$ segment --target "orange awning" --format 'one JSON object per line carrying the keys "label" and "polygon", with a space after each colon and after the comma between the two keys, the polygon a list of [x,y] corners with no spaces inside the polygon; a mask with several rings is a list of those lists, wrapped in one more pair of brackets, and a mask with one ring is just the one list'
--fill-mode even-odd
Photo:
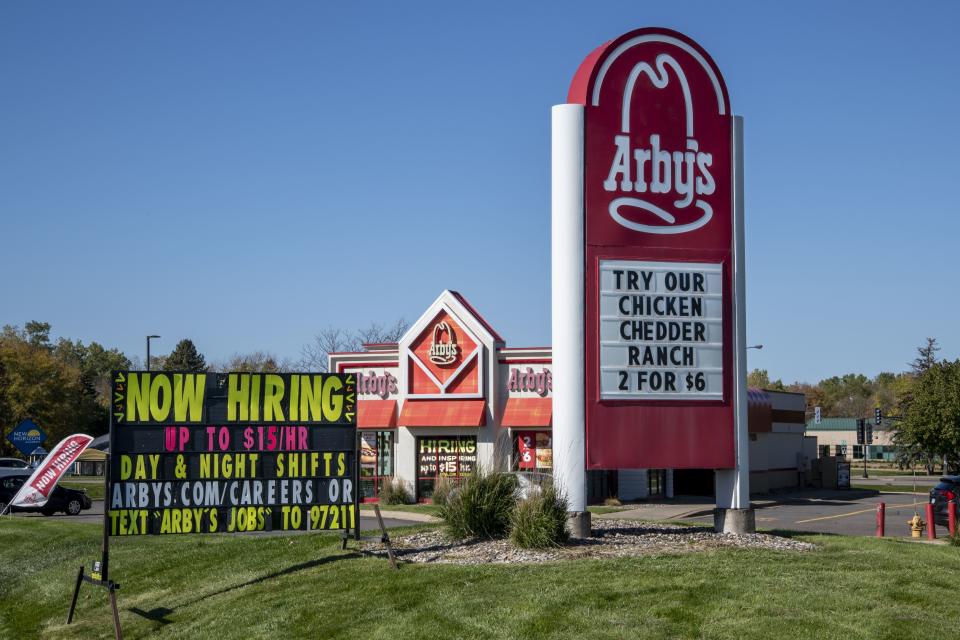
{"label": "orange awning", "polygon": [[505,427],[548,427],[552,425],[552,398],[508,398],[501,425]]}
{"label": "orange awning", "polygon": [[404,403],[400,416],[399,425],[415,427],[477,427],[485,425],[485,400],[408,400]]}
{"label": "orange awning", "polygon": [[358,403],[358,409],[357,424],[358,428],[393,428],[397,426],[396,400],[360,400]]}

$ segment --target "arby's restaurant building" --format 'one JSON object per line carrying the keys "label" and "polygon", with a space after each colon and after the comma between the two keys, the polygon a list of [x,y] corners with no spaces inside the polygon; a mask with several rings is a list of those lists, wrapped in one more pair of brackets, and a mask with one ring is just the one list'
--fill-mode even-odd
{"label": "arby's restaurant building", "polygon": [[[495,328],[458,292],[446,290],[428,307],[397,343],[364,345],[364,351],[329,354],[330,371],[357,374],[358,402],[358,427],[361,434],[361,487],[364,500],[376,500],[381,483],[390,477],[402,481],[417,501],[429,501],[440,478],[455,480],[472,472],[480,464],[483,468],[551,474],[553,466],[552,414],[553,398],[551,347],[509,346]],[[810,459],[816,457],[816,440],[804,437],[804,395],[751,389],[749,396],[751,484],[755,492],[801,485]],[[707,495],[713,494],[713,471],[708,469],[613,469],[588,473],[589,497],[594,502],[613,496],[625,500],[678,494]]]}

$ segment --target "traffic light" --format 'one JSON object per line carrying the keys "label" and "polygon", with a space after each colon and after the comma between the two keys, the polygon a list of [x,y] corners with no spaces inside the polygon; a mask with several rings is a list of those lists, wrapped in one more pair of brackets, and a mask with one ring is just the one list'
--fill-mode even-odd
{"label": "traffic light", "polygon": [[865,420],[861,418],[857,420],[857,445],[863,445],[865,440]]}
{"label": "traffic light", "polygon": [[875,410],[875,419],[874,424],[878,426],[881,425],[882,419],[882,412],[881,408],[877,407]]}
{"label": "traffic light", "polygon": [[865,444],[870,446],[873,442],[873,425],[867,423],[865,429]]}

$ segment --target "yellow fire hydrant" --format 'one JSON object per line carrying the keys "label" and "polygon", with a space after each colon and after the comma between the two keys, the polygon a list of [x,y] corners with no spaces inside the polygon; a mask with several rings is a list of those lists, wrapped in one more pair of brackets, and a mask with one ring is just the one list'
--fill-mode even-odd
{"label": "yellow fire hydrant", "polygon": [[911,536],[914,538],[919,538],[921,537],[925,527],[925,523],[916,512],[915,515],[906,523],[910,526],[911,532]]}

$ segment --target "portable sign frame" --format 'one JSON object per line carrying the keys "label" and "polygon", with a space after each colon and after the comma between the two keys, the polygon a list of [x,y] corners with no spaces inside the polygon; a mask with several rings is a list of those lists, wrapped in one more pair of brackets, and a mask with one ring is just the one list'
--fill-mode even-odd
{"label": "portable sign frame", "polygon": [[356,424],[356,374],[308,373],[217,373],[118,371],[113,373],[109,453],[104,476],[105,492],[101,556],[90,575],[79,569],[66,623],[72,623],[80,587],[85,582],[108,590],[116,639],[122,636],[115,593],[121,586],[110,578],[110,538],[114,536],[283,530],[342,530],[344,541],[351,535],[359,541],[359,451]]}

